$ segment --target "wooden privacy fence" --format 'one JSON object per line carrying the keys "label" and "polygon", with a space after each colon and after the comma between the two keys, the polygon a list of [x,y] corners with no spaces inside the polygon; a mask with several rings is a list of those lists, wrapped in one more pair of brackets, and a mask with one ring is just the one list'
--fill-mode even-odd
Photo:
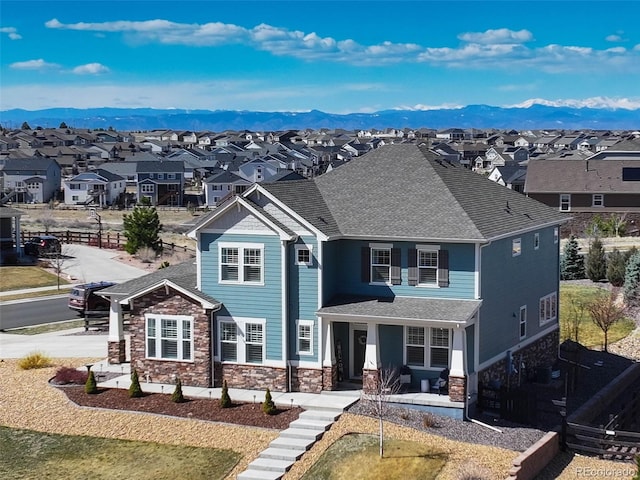
{"label": "wooden privacy fence", "polygon": [[[123,233],[117,232],[98,232],[76,231],[67,230],[63,231],[51,231],[47,232],[22,230],[22,237],[23,241],[28,241],[30,237],[45,235],[49,235],[57,237],[62,243],[69,244],[79,244],[93,246],[106,249],[124,250],[124,246],[127,240]],[[196,253],[193,249],[187,247],[161,241],[164,250],[189,252]]]}

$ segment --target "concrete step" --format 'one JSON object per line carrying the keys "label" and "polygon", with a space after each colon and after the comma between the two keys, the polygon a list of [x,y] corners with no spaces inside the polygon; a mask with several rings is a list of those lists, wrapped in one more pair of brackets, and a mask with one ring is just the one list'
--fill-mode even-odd
{"label": "concrete step", "polygon": [[304,448],[279,448],[269,447],[262,451],[259,455],[260,458],[269,458],[279,460],[285,460],[293,462],[299,459],[306,451]]}
{"label": "concrete step", "polygon": [[283,475],[283,473],[263,470],[253,469],[249,468],[241,473],[237,475],[236,480],[279,480]]}
{"label": "concrete step", "polygon": [[318,430],[322,430],[326,431],[330,426],[334,422],[330,421],[328,422],[326,421],[313,419],[303,418],[298,418],[298,419],[290,423],[289,428],[305,429]]}
{"label": "concrete step", "polygon": [[271,472],[278,472],[284,474],[291,466],[293,462],[287,460],[283,460],[267,458],[263,458],[259,457],[248,465],[248,469],[255,470],[263,470]]}
{"label": "concrete step", "polygon": [[270,442],[269,447],[281,449],[306,450],[317,440],[313,438],[306,439],[287,437],[283,437],[282,435]]}
{"label": "concrete step", "polygon": [[280,437],[291,438],[296,438],[298,439],[315,441],[321,437],[325,433],[324,429],[297,428],[296,428],[291,427],[280,432]]}
{"label": "concrete step", "polygon": [[298,418],[301,419],[320,420],[322,421],[333,422],[337,420],[343,412],[342,410],[331,410],[313,409],[309,409],[311,410],[306,410],[301,413]]}

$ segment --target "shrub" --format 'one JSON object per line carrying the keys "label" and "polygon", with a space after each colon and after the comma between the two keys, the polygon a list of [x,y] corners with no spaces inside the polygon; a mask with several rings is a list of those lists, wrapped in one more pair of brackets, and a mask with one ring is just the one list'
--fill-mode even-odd
{"label": "shrub", "polygon": [[629,304],[634,305],[637,303],[639,294],[638,289],[640,285],[640,252],[636,252],[628,260],[625,271],[624,292],[624,298]]}
{"label": "shrub", "polygon": [[489,479],[493,476],[484,468],[472,461],[468,461],[463,464],[457,472],[456,477],[455,475],[456,480],[485,480]]}
{"label": "shrub", "polygon": [[430,413],[426,413],[422,415],[422,424],[424,428],[432,428],[436,426],[437,422],[435,416]]}
{"label": "shrub", "polygon": [[607,269],[606,258],[602,242],[599,238],[596,237],[591,244],[589,250],[587,259],[586,272],[588,278],[594,282],[598,282],[606,278]]}
{"label": "shrub", "polygon": [[156,254],[155,250],[149,247],[142,247],[137,250],[136,255],[143,263],[152,263],[155,259],[157,254]]}
{"label": "shrub", "polygon": [[637,470],[632,480],[640,480],[640,455],[636,455],[635,459],[636,465]]}
{"label": "shrub", "polygon": [[227,382],[228,381],[224,380],[221,394],[220,403],[221,408],[228,408],[232,406],[232,401],[229,395],[228,390]]}
{"label": "shrub", "polygon": [[52,382],[59,385],[71,384],[75,384],[80,385],[85,384],[88,376],[86,371],[80,370],[70,367],[60,367],[56,372]]}
{"label": "shrub", "polygon": [[20,360],[18,365],[21,369],[25,370],[45,368],[52,366],[51,359],[42,353],[40,352],[33,352],[28,355]]}
{"label": "shrub", "polygon": [[136,369],[133,369],[131,376],[131,384],[129,388],[129,397],[134,398],[138,398],[143,396],[143,394]]}
{"label": "shrub", "polygon": [[263,401],[262,405],[262,409],[264,413],[269,415],[273,415],[277,413],[277,410],[273,401],[271,395],[269,388],[266,389],[266,390],[264,403]]}
{"label": "shrub", "polygon": [[178,377],[176,381],[176,383],[174,391],[172,394],[171,399],[174,403],[183,403],[186,401],[183,395],[181,381],[179,377]]}
{"label": "shrub", "polygon": [[94,394],[98,393],[97,383],[95,377],[94,372],[90,371],[87,377],[87,379],[85,385],[85,393],[90,394]]}
{"label": "shrub", "polygon": [[569,240],[565,245],[561,262],[560,268],[561,280],[577,280],[585,278],[584,260],[579,251],[579,246],[575,236],[572,235]]}
{"label": "shrub", "polygon": [[617,287],[621,287],[624,283],[625,270],[626,262],[624,254],[616,248],[614,248],[607,258],[607,279],[612,286]]}

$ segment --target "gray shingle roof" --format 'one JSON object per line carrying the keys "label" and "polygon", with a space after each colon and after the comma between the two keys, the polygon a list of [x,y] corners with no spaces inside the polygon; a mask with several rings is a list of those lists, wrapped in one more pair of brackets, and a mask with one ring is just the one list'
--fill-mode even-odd
{"label": "gray shingle roof", "polygon": [[310,181],[290,182],[262,186],[330,237],[335,236],[370,238],[478,241],[483,241],[516,231],[530,229],[551,223],[563,223],[568,217],[554,209],[495,183],[459,165],[448,163],[432,152],[412,144],[383,146],[332,171]]}
{"label": "gray shingle roof", "polygon": [[196,266],[193,259],[183,263],[157,270],[147,275],[121,283],[100,291],[100,295],[114,296],[119,297],[134,297],[138,294],[156,285],[160,285],[166,280],[170,281],[190,293],[195,297],[217,305],[219,301],[202,292],[196,288],[197,274]]}
{"label": "gray shingle roof", "polygon": [[472,318],[483,301],[477,300],[433,299],[409,297],[398,297],[380,298],[357,296],[340,296],[334,298],[317,312],[320,315],[353,316],[370,318],[404,320],[423,320],[444,321],[456,323],[465,322]]}

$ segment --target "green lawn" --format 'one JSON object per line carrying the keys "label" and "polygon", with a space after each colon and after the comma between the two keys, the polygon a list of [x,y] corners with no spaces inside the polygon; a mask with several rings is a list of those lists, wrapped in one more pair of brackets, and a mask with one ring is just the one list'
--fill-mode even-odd
{"label": "green lawn", "polygon": [[422,479],[426,480],[436,478],[446,463],[446,455],[430,446],[422,443],[389,439],[385,440],[385,457],[380,459],[378,437],[373,435],[357,434],[349,434],[342,437],[331,446],[309,470],[301,479],[306,480],[339,480],[343,479],[356,480],[389,480]]}
{"label": "green lawn", "polygon": [[[602,330],[592,321],[591,316],[585,307],[580,313],[580,306],[592,301],[603,290],[596,287],[577,285],[561,285],[560,290],[560,315],[559,319],[560,325],[560,338],[561,342],[570,337],[569,330],[569,320],[573,314],[575,315],[573,306],[577,307],[578,316],[581,312],[581,318],[579,324],[579,343],[588,347],[602,347],[604,340],[604,336]],[[609,331],[609,344],[613,343],[629,335],[635,327],[635,323],[632,319],[626,318],[623,320],[613,325]]]}
{"label": "green lawn", "polygon": [[109,480],[134,479],[139,480],[175,479],[188,480],[213,480],[225,478],[241,457],[234,451],[182,446],[175,446],[144,442],[117,440],[92,437],[57,435],[0,426],[0,478],[28,480],[53,479],[78,480],[90,479]]}
{"label": "green lawn", "polygon": [[60,282],[60,285],[69,283],[63,278],[58,279],[57,276],[41,268],[33,266],[4,266],[0,268],[0,291],[6,291],[18,289],[51,286],[56,287]]}

